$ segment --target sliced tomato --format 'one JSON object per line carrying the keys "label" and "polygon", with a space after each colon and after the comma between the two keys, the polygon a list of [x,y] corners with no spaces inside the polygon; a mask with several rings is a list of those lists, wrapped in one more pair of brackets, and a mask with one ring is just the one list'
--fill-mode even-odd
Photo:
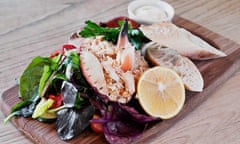
{"label": "sliced tomato", "polygon": [[65,50],[69,50],[77,48],[73,45],[71,44],[64,44],[61,49],[57,50],[50,54],[49,58],[52,58],[59,55],[59,54],[63,54]]}
{"label": "sliced tomato", "polygon": [[63,103],[63,98],[62,94],[57,94],[59,95],[54,96],[56,95],[49,95],[48,98],[54,100],[54,102],[51,107],[50,109],[56,108],[60,107]]}
{"label": "sliced tomato", "polygon": [[49,57],[49,58],[53,58],[53,57],[57,56],[62,53],[62,50],[57,50],[53,52],[52,52]]}
{"label": "sliced tomato", "polygon": [[[103,123],[91,122],[90,125],[92,130],[97,133],[103,133]],[[98,119],[101,117],[99,115],[95,114],[94,113],[93,119]]]}
{"label": "sliced tomato", "polygon": [[101,22],[100,25],[104,27],[111,27],[109,28],[119,27],[119,21],[123,21],[127,18],[128,20],[128,22],[132,28],[137,28],[141,25],[140,24],[133,20],[128,18],[124,16],[120,16],[115,18],[114,18],[106,22]]}
{"label": "sliced tomato", "polygon": [[73,45],[71,44],[64,44],[62,47],[62,52],[64,52],[64,50],[69,50],[77,48]]}

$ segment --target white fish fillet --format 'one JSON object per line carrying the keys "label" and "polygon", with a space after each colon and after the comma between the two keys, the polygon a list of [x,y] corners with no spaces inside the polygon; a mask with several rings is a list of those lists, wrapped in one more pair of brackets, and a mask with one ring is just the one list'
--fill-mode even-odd
{"label": "white fish fillet", "polygon": [[159,23],[147,26],[141,26],[140,28],[144,34],[146,36],[153,41],[176,50],[177,51],[182,55],[191,58],[191,59],[202,60],[212,59],[226,56],[226,54],[219,50],[215,48],[200,38],[194,35],[188,31],[182,28],[177,27],[177,26],[172,23],[168,22],[161,22],[163,23]]}
{"label": "white fish fillet", "polygon": [[153,65],[157,65],[165,67],[172,69],[177,72],[183,81],[185,88],[191,91],[200,92],[203,90],[204,82],[201,74],[198,69],[195,65],[191,60],[184,56],[182,56],[176,51],[172,49],[168,48],[163,48],[159,45],[153,42],[149,42],[145,47],[147,47],[146,52],[146,57]]}

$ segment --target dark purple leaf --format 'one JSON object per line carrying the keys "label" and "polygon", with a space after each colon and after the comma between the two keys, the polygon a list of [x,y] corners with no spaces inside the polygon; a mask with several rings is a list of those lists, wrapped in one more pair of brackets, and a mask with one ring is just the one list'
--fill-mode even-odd
{"label": "dark purple leaf", "polygon": [[130,143],[140,136],[144,129],[144,125],[141,125],[132,123],[128,123],[121,121],[110,121],[112,122],[107,122],[104,126],[104,134],[107,141],[111,144],[126,144]]}
{"label": "dark purple leaf", "polygon": [[124,110],[129,113],[130,117],[132,117],[133,120],[139,123],[143,123],[150,122],[158,120],[161,120],[158,118],[156,118],[149,116],[148,115],[139,113],[134,107],[132,107],[125,105],[120,105],[120,107]]}

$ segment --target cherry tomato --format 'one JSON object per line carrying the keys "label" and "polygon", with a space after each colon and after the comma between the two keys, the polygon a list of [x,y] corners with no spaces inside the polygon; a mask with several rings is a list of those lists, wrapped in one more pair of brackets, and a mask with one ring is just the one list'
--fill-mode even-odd
{"label": "cherry tomato", "polygon": [[[103,133],[103,124],[101,123],[97,123],[91,122],[90,125],[92,130],[97,133]],[[93,119],[98,119],[101,117],[99,115],[95,114],[94,113]]]}
{"label": "cherry tomato", "polygon": [[64,44],[62,47],[62,52],[64,52],[64,49],[69,50],[77,48],[73,45],[71,44]]}

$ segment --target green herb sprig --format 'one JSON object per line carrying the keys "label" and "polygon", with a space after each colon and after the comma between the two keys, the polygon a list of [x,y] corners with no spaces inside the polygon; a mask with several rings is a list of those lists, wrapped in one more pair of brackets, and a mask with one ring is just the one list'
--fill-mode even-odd
{"label": "green herb sprig", "polygon": [[[119,27],[113,28],[104,27],[100,26],[93,22],[89,20],[85,22],[86,25],[79,34],[83,37],[87,38],[88,37],[94,37],[98,36],[103,35],[105,40],[112,42],[114,44],[116,44],[118,39],[118,36],[120,32],[121,28],[121,25],[124,23],[121,21],[119,21]],[[140,29],[132,29],[131,26],[129,26],[128,31],[128,36],[129,40],[131,43],[135,48],[137,50],[141,49],[142,45],[145,43],[149,42],[150,40],[146,37],[145,36]]]}

